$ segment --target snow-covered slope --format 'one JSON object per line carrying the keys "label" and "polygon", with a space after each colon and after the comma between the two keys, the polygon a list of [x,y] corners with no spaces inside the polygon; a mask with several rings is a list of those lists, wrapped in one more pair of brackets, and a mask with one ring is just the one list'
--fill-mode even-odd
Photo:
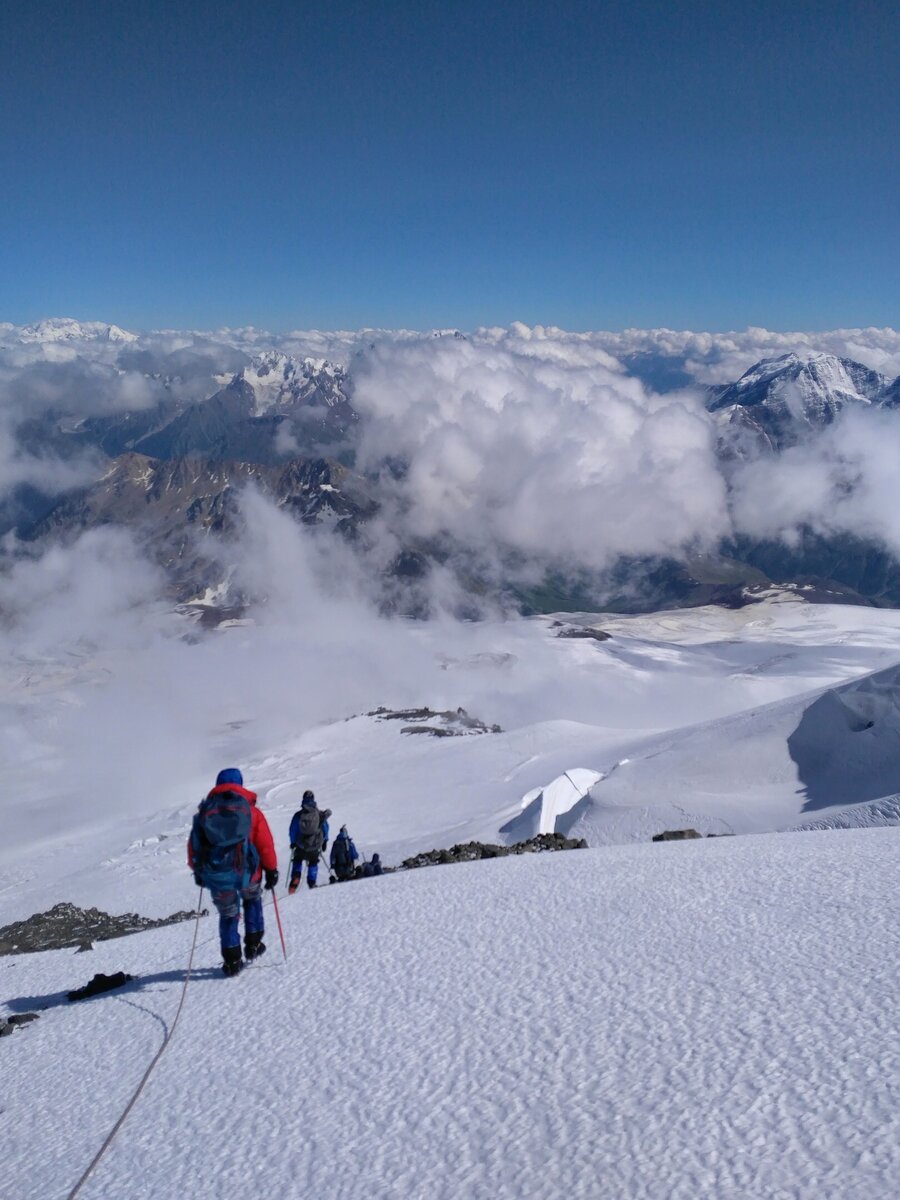
{"label": "snow-covered slope", "polygon": [[[777,598],[738,610],[696,609],[639,617],[585,616],[613,635],[606,641],[557,638],[552,618],[451,626],[393,621],[354,633],[354,614],[334,612],[335,632],[249,625],[189,644],[150,641],[148,650],[67,653],[60,661],[22,654],[0,667],[5,694],[0,747],[7,765],[0,810],[6,832],[0,854],[0,900],[5,921],[23,917],[60,899],[90,905],[107,879],[122,908],[163,916],[167,891],[184,880],[184,843],[195,806],[220,765],[239,763],[269,817],[283,856],[291,816],[307,786],[348,825],[366,854],[377,849],[390,864],[418,852],[474,838],[505,843],[551,828],[585,837],[593,845],[646,839],[665,828],[692,825],[705,832],[778,830],[895,792],[897,664],[900,660],[900,617],[891,610],[821,606]],[[439,737],[403,732],[409,723],[367,714],[384,704],[466,711],[502,732]],[[867,731],[826,719],[836,704],[839,717],[849,704],[877,704],[879,720]],[[835,764],[822,778],[818,762]]]}
{"label": "snow-covered slope", "polygon": [[[157,916],[192,907],[197,895],[183,860],[191,815],[219,765],[239,762],[269,819],[284,867],[288,822],[306,786],[350,828],[365,855],[377,849],[389,865],[416,851],[476,838],[500,841],[554,828],[588,836],[592,849],[405,872],[280,898],[289,958],[282,961],[272,907],[267,907],[267,955],[235,981],[222,978],[215,919],[204,919],[187,996],[172,1042],[78,1200],[205,1200],[262,1187],[268,1193],[392,1197],[790,1197],[794,1200],[892,1199],[900,1166],[896,872],[900,616],[887,610],[820,606],[775,597],[748,609],[570,617],[610,633],[609,640],[559,638],[552,618],[463,625],[387,622],[358,629],[338,605],[326,624],[246,624],[194,642],[122,638],[55,656],[23,639],[15,657],[3,663],[0,924],[67,902]],[[181,923],[94,947],[0,958],[0,1012],[39,1011],[39,1020],[3,1040],[4,1192],[17,1200],[64,1200],[123,1111],[176,1015],[193,931]],[[655,845],[647,839],[663,827],[693,825],[705,832],[776,830],[805,822],[833,829]],[[71,1006],[64,993],[120,969],[136,977],[125,989]],[[402,708],[416,701],[434,706],[426,721]],[[300,703],[318,688],[328,709]]]}
{"label": "snow-covered slope", "polygon": [[705,833],[756,832],[799,824],[804,814],[844,809],[849,796],[861,806],[896,792],[900,757],[900,668],[893,667],[864,679],[651,738],[631,748],[604,773],[571,829],[572,836],[585,836],[593,843],[646,838],[663,827],[692,826]]}
{"label": "snow-covered slope", "polygon": [[834,829],[851,829],[881,827],[891,825],[900,825],[900,794],[895,794],[872,801],[860,803],[845,809],[830,812],[828,816],[799,823],[793,828],[798,831]]}
{"label": "snow-covered slope", "polygon": [[[125,1123],[80,1193],[80,1200],[203,1200],[247,1194],[472,1200],[531,1196],[695,1200],[700,1197],[790,1197],[794,1200],[893,1199],[900,1166],[900,1057],[896,1044],[900,934],[893,914],[900,830],[871,830],[624,847],[434,868],[281,899],[289,960],[283,961],[270,907],[267,957],[235,981],[220,977],[214,923],[205,919],[186,1001],[174,1037]],[[175,1016],[191,942],[190,924],[99,944],[91,954],[60,952],[0,959],[0,983],[8,1011],[43,1010],[39,1021],[4,1041],[4,1190],[18,1200],[64,1200],[122,1112]],[[96,973],[123,969],[137,977],[127,988],[73,1006],[64,994]]]}

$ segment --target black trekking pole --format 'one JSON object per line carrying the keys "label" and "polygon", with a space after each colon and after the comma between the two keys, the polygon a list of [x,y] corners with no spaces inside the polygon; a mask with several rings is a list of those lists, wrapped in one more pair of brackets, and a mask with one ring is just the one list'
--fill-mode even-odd
{"label": "black trekking pole", "polygon": [[324,852],[320,852],[319,858],[327,873],[328,874],[329,884],[336,882],[336,877],[332,869],[325,859]]}

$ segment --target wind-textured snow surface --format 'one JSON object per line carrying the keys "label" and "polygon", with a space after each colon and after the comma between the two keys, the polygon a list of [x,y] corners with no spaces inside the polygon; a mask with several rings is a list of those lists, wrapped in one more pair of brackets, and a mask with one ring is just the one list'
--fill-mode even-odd
{"label": "wind-textured snow surface", "polygon": [[[581,1197],[639,1200],[757,1197],[800,1200],[896,1198],[900,1176],[900,937],[895,906],[900,830],[878,829],[617,847],[431,868],[282,899],[289,958],[283,963],[270,907],[267,956],[235,981],[220,977],[214,923],[204,920],[196,967],[176,1034],[130,1116],[81,1192],[82,1200],[200,1200],[243,1195],[464,1198]],[[56,952],[0,960],[2,990],[12,1011],[43,1008],[42,1019],[3,1042],[4,1194],[22,1200],[63,1200],[121,1113],[175,1014],[192,932],[182,925],[99,945],[91,955]],[[60,994],[99,969],[139,976],[121,991],[69,1006]]]}

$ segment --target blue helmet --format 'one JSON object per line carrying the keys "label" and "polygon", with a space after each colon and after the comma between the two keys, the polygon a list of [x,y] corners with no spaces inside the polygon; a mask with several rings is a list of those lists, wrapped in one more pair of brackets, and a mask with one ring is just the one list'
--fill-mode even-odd
{"label": "blue helmet", "polygon": [[236,768],[227,768],[220,771],[216,779],[216,786],[231,784],[243,786],[243,777],[241,771]]}

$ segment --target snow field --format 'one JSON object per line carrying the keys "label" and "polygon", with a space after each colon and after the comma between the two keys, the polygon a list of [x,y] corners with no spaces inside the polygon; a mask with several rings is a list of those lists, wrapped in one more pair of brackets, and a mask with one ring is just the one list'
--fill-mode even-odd
{"label": "snow field", "polygon": [[[282,857],[290,818],[306,786],[348,826],[365,854],[377,849],[388,864],[436,846],[467,840],[513,841],[524,801],[577,767],[603,776],[587,800],[552,818],[557,826],[596,845],[646,839],[663,828],[687,824],[712,833],[793,827],[810,815],[788,740],[824,691],[900,661],[900,623],[896,612],[855,607],[815,606],[777,596],[741,610],[700,609],[635,616],[575,614],[568,623],[588,622],[614,634],[606,643],[558,639],[549,617],[460,627],[391,625],[390,647],[401,660],[414,643],[421,670],[403,683],[360,652],[359,674],[372,694],[329,704],[321,720],[291,720],[295,682],[281,650],[271,682],[260,688],[272,634],[262,627],[227,631],[196,646],[88,652],[0,662],[0,683],[7,683],[10,698],[0,709],[0,745],[10,769],[0,800],[0,821],[7,832],[0,847],[0,923],[23,918],[60,900],[158,916],[183,906],[184,842],[197,803],[222,765],[239,764],[267,814]],[[898,791],[893,771],[900,728],[886,702],[877,728],[828,747],[838,762],[854,762],[828,797],[834,811]],[[356,715],[378,705],[423,704],[438,708],[462,707],[505,732],[465,738],[410,737],[399,732],[401,723]],[[868,743],[861,761],[848,755],[861,737]],[[807,753],[817,759],[815,722]]]}
{"label": "snow field", "polygon": [[[893,906],[900,831],[882,829],[733,838],[679,844],[624,846],[433,868],[299,894],[281,902],[290,960],[283,966],[272,910],[267,908],[267,956],[235,981],[221,978],[214,920],[204,921],[197,968],[175,1037],[120,1134],[80,1194],[85,1199],[160,1200],[181,1194],[196,1200],[238,1194],[455,1198],[461,1197],[802,1198],[895,1197],[900,1176],[900,1055],[896,1043],[900,938]],[[3,994],[12,1010],[50,1001],[42,1019],[2,1043],[6,1068],[4,1184],[18,1200],[64,1198],[128,1101],[175,1011],[192,934],[187,924],[100,944],[88,955],[58,952],[0,960]],[[122,991],[72,1006],[55,1002],[60,991],[117,968],[143,977]]]}

